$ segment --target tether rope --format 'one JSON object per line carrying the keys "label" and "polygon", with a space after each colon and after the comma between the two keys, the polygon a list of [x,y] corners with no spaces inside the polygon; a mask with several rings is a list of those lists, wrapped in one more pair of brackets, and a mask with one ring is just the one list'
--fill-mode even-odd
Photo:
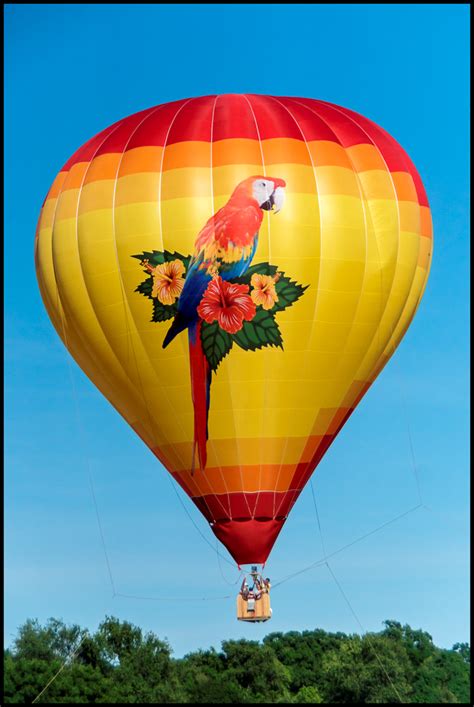
{"label": "tether rope", "polygon": [[272,584],[272,590],[286,582],[298,576],[319,566],[323,566],[327,560],[331,558],[359,542],[376,533],[382,529],[413,512],[423,506],[420,504],[417,505],[387,521],[374,529],[350,542],[322,558],[314,562],[302,569],[292,573],[280,580]]}
{"label": "tether rope", "polygon": [[401,696],[374,647],[370,637],[368,633],[362,624],[351,604],[342,587],[336,577],[328,562],[323,563],[326,565],[340,592],[355,619],[368,641],[376,658],[395,693],[400,703],[408,703],[408,700],[404,701]]}
{"label": "tether rope", "polygon": [[44,693],[48,688],[55,680],[66,666],[70,660],[72,660],[78,652],[85,639],[89,637],[87,631],[77,646],[71,652],[67,657],[59,669],[52,677],[38,695],[32,700],[32,704],[36,703],[37,701]]}
{"label": "tether rope", "polygon": [[[275,584],[274,588],[294,577],[315,567],[325,565],[330,573],[343,598],[360,628],[365,635],[376,658],[400,703],[404,703],[402,698],[391,678],[375,648],[373,643],[367,631],[360,620],[351,603],[334,573],[328,561],[328,557],[331,557],[354,544],[360,540],[373,534],[382,528],[421,507],[427,508],[423,503],[420,480],[417,471],[417,467],[412,436],[408,418],[406,411],[406,404],[400,387],[403,417],[406,423],[410,452],[412,471],[415,478],[419,502],[417,505],[407,511],[370,532],[327,556],[325,548],[324,538],[313,485],[312,479],[310,479],[310,484],[318,529],[320,534],[322,548],[324,555],[324,559],[313,564],[302,570]],[[405,703],[409,703],[408,698]]]}

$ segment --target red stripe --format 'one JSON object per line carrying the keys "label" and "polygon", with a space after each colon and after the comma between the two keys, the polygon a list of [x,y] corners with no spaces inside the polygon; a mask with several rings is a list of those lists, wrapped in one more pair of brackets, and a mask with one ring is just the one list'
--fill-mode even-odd
{"label": "red stripe", "polygon": [[[276,99],[286,107],[297,122],[307,142],[318,140],[332,141],[341,144],[331,125],[320,118],[313,110],[310,105],[306,105],[304,99],[296,98],[279,97]],[[309,103],[317,105],[319,101],[309,101]]]}
{"label": "red stripe", "polygon": [[178,113],[173,123],[165,145],[169,145],[185,141],[202,141],[209,142],[211,137],[211,121],[213,108],[215,101],[214,95],[190,99]]}
{"label": "red stripe", "polygon": [[404,171],[409,173],[413,179],[417,193],[420,205],[429,206],[427,195],[420,177],[412,161],[405,151],[393,137],[382,128],[372,121],[353,111],[338,106],[334,106],[339,111],[358,123],[365,131],[379,150],[383,157],[387,165],[388,169],[392,172]]}
{"label": "red stripe", "polygon": [[139,125],[154,115],[155,109],[150,109],[128,116],[119,123],[117,128],[106,140],[97,151],[96,156],[112,153],[122,153],[128,144],[132,135]]}
{"label": "red stripe", "polygon": [[[116,152],[122,152],[124,142],[126,142],[123,136],[123,130],[122,126],[126,124],[125,134],[129,136],[131,132],[131,126],[143,119],[146,114],[150,113],[155,109],[147,109],[116,122],[104,130],[98,133],[77,150],[65,164],[61,171],[69,170],[75,164],[81,162],[88,162],[94,158],[97,154]],[[104,151],[102,144],[105,141],[109,148]]]}
{"label": "red stripe", "polygon": [[75,164],[81,162],[89,162],[94,156],[98,147],[108,134],[115,130],[121,121],[116,123],[97,134],[85,143],[75,152],[64,165],[60,171],[67,171]]}
{"label": "red stripe", "polygon": [[[207,495],[191,498],[203,514],[209,521],[222,520],[247,520],[254,518],[269,520],[274,518],[275,514],[274,508],[278,509],[278,518],[284,518],[288,513],[295,486],[292,491],[280,492],[265,491],[248,493],[232,493],[220,495]],[[229,502],[231,512],[228,516],[223,514],[223,506],[227,507]],[[201,473],[196,470],[195,474]]]}
{"label": "red stripe", "polygon": [[[353,144],[369,143],[367,136],[355,126],[351,126],[350,122],[337,114],[330,116],[324,110],[324,104],[319,100],[300,98],[285,98],[285,104],[294,114],[297,109],[300,113],[300,120],[305,120],[306,129],[305,134],[306,140],[315,140],[322,139],[335,141],[343,147],[347,147]],[[320,126],[318,132],[314,133],[314,126]]]}
{"label": "red stripe", "polygon": [[256,128],[251,106],[246,96],[237,94],[231,94],[218,97],[215,107],[213,130],[213,142],[225,139],[258,139],[257,129]]}
{"label": "red stripe", "polygon": [[294,120],[282,104],[278,103],[279,99],[275,100],[271,97],[255,95],[252,95],[247,97],[251,104],[261,140],[271,139],[284,137],[302,141],[302,137],[301,132]]}
{"label": "red stripe", "polygon": [[337,142],[345,147],[361,144],[373,144],[379,149],[390,171],[408,172],[413,177],[420,204],[428,206],[426,193],[418,173],[409,157],[397,142],[384,130],[368,119],[350,110],[314,99],[231,94],[215,95],[171,102],[142,111],[119,121],[94,137],[78,149],[62,169],[66,170],[79,161],[89,161],[95,155],[117,152],[145,146],[160,146],[188,141],[210,142],[212,132],[213,141],[234,138],[262,139],[289,138],[303,141],[302,131],[307,141],[326,140]]}

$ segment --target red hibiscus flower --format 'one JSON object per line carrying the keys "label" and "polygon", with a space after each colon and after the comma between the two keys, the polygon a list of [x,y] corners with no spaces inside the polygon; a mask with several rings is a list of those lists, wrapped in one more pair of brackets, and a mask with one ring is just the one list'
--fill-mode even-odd
{"label": "red hibiscus flower", "polygon": [[243,321],[249,321],[256,315],[256,307],[248,293],[249,289],[248,285],[231,284],[217,277],[211,280],[197,309],[199,316],[209,324],[217,320],[220,327],[228,333],[233,334],[242,329]]}

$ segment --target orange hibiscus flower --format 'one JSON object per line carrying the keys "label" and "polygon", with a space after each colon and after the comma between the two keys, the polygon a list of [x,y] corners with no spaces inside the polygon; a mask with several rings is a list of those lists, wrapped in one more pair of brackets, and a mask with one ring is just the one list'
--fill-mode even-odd
{"label": "orange hibiscus flower", "polygon": [[256,306],[261,305],[263,309],[270,310],[278,300],[278,296],[276,292],[275,284],[278,278],[259,274],[254,274],[251,278],[251,284],[253,288],[250,295]]}
{"label": "orange hibiscus flower", "polygon": [[220,327],[227,332],[233,334],[242,329],[244,320],[249,321],[256,315],[256,306],[248,294],[249,290],[248,285],[231,284],[220,277],[215,277],[209,284],[197,309],[199,316],[209,324],[217,320]]}
{"label": "orange hibiscus flower", "polygon": [[183,277],[185,270],[183,262],[179,258],[156,266],[151,270],[153,277],[152,297],[157,298],[163,305],[172,305],[179,296],[183,288],[185,281]]}

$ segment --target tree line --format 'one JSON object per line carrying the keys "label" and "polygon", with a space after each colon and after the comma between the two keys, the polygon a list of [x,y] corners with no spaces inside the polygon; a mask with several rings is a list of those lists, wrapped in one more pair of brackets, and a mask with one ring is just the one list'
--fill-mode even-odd
{"label": "tree line", "polygon": [[107,616],[93,635],[78,625],[68,626],[62,620],[51,619],[41,626],[37,620],[28,620],[19,628],[11,648],[4,650],[4,703],[30,704],[59,670],[65,666],[36,703],[205,703],[209,704],[244,703],[470,703],[470,649],[467,643],[457,643],[449,650],[436,647],[428,633],[394,621],[385,621],[383,631],[363,635],[327,632],[321,629],[270,633],[261,642],[252,640],[223,640],[219,651],[213,648],[192,652],[179,659],[173,658],[171,646],[151,632],[145,633],[136,625]]}

